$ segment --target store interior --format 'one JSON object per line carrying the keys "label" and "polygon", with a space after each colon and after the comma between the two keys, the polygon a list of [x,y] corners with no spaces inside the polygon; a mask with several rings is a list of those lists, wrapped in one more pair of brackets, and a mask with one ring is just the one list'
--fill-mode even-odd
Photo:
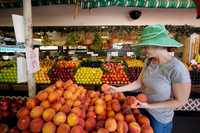
{"label": "store interior", "polygon": [[[72,88],[82,88],[79,90],[85,91],[90,95],[101,95],[96,93],[102,92],[103,85],[107,84],[119,87],[135,81],[138,77],[144,65],[145,56],[133,47],[138,41],[141,32],[145,26],[153,24],[161,24],[165,25],[171,37],[183,44],[182,48],[173,50],[172,54],[182,61],[189,71],[192,83],[192,87],[190,97],[187,103],[183,106],[175,110],[173,133],[198,133],[200,118],[200,23],[200,19],[197,19],[198,13],[195,2],[192,0],[187,4],[188,0],[184,0],[178,4],[176,2],[172,3],[157,1],[158,3],[150,1],[142,5],[135,4],[128,0],[121,3],[114,0],[109,2],[101,0],[93,2],[87,0],[78,2],[61,0],[50,0],[46,1],[38,0],[32,0],[31,14],[32,22],[32,50],[39,50],[39,70],[32,74],[34,81],[36,97],[30,96],[28,68],[26,62],[26,44],[17,42],[15,29],[14,29],[12,17],[13,14],[24,15],[23,2],[16,1],[12,2],[0,1],[0,114],[0,123],[6,125],[8,133],[11,133],[10,129],[17,132],[20,126],[19,121],[19,115],[18,110],[27,105],[29,99],[37,99],[41,102],[40,107],[45,99],[40,101],[40,92],[46,91],[53,86],[58,90],[68,84],[72,84]],[[131,92],[126,92],[123,96],[116,98],[120,101],[125,97],[133,96],[137,98],[141,90]],[[139,115],[137,118],[137,110],[132,111],[135,116],[139,124],[141,125]],[[62,90],[60,96],[63,99],[69,97]],[[52,104],[59,111],[61,107],[56,107]],[[141,130],[146,130],[140,125]],[[79,103],[75,102],[79,108]],[[55,124],[58,128],[60,124]],[[30,128],[26,127],[27,131]]]}

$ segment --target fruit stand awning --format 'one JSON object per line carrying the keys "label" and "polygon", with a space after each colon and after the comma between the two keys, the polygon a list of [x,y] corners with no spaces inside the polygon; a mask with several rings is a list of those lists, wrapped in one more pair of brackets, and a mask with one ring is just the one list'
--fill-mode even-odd
{"label": "fruit stand awning", "polygon": [[[80,4],[81,8],[87,9],[89,8],[108,7],[116,6],[123,7],[131,7],[150,8],[194,8],[196,7],[194,1],[192,0],[32,0],[32,6],[52,5],[65,5],[76,4]],[[23,0],[0,0],[0,8],[11,8],[22,7],[23,3]]]}
{"label": "fruit stand awning", "polygon": [[[32,6],[36,6],[51,5],[66,5],[75,4],[80,0],[32,0]],[[23,0],[0,0],[0,8],[15,8],[22,7],[23,3]]]}
{"label": "fruit stand awning", "polygon": [[81,8],[90,8],[107,7],[115,6],[126,7],[132,7],[149,8],[194,8],[196,7],[194,1],[192,0],[85,0],[81,2]]}

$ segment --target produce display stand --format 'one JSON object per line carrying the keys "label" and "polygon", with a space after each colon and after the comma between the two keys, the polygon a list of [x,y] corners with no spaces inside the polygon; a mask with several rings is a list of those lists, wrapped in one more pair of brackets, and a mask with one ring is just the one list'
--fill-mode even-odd
{"label": "produce display stand", "polygon": [[[31,48],[33,47],[32,36],[32,9],[31,0],[23,0],[23,6],[24,22],[24,26],[25,32],[24,30],[25,36],[25,42],[17,42],[20,43],[24,43],[25,45],[26,46],[21,45],[20,47],[19,45],[13,46],[8,46],[4,45],[0,47],[0,52],[12,52],[25,53],[25,48]],[[35,95],[36,93],[36,86],[34,78],[32,73],[27,72],[27,76],[28,80],[27,79],[28,85],[28,94],[30,97]]]}
{"label": "produce display stand", "polygon": [[[91,51],[85,50],[85,48],[79,48],[79,50],[73,47],[69,48],[65,46],[33,46],[33,43],[29,41],[31,41],[32,35],[29,33],[32,33],[32,29],[30,25],[32,25],[31,22],[31,3],[27,1],[24,1],[24,15],[26,19],[25,20],[26,32],[24,33],[27,33],[26,37],[27,43],[26,41],[27,46],[34,47],[39,47],[41,51],[57,51],[60,49],[64,51],[68,51],[69,53],[67,54],[71,55],[70,54],[75,56],[77,55],[84,56],[91,55],[91,52],[100,56],[107,56],[108,53],[117,52],[113,51],[109,51],[105,50],[106,51],[100,50],[95,52]],[[25,47],[21,46],[9,46],[4,45],[0,46],[0,52],[4,52],[23,53],[25,52]],[[36,88],[38,87],[40,91],[43,87],[40,86],[46,86],[45,84],[41,84],[41,83],[36,85],[33,80],[32,78],[33,77],[29,75],[28,85],[29,87],[29,96],[31,96],[37,91]],[[109,3],[102,3],[87,1],[84,2],[86,3],[81,3],[81,7],[84,8],[84,7],[88,8],[87,5],[91,6],[89,7],[92,8],[96,8],[97,6],[100,7],[104,5],[105,6],[110,6]],[[188,5],[188,1],[182,1],[181,4],[179,2],[179,6],[181,7],[188,8],[194,8],[194,3],[192,2],[191,1]],[[150,2],[148,6],[151,7],[158,5],[164,8],[163,4],[167,4],[159,1],[156,1],[159,3],[157,4]],[[119,56],[127,56],[129,52],[125,51],[121,51],[116,53]],[[196,85],[192,85],[192,91],[194,91],[198,92],[199,85],[194,84]],[[133,5],[134,3],[130,2],[129,1],[127,6],[135,6],[142,7],[142,6],[139,0],[138,3],[139,1],[138,5]],[[116,2],[112,4],[114,4],[118,6],[123,6],[124,2],[120,3]],[[186,30],[187,29],[191,29],[186,26],[187,27],[182,28],[178,28],[178,30],[183,29],[185,32]],[[171,7],[176,6],[172,3],[168,3]],[[73,27],[72,30],[72,31],[79,28]],[[33,4],[36,4],[38,2],[34,3],[33,1]],[[85,27],[80,27],[80,29],[83,28]],[[127,28],[130,30],[129,28],[133,28],[131,27]],[[48,1],[46,4],[48,5]],[[177,2],[173,3],[175,4]],[[37,87],[33,87],[36,86],[38,86]],[[21,5],[23,4],[18,4]]]}
{"label": "produce display stand", "polygon": [[[72,86],[67,86],[70,79],[66,80],[66,82],[58,81],[53,81],[44,83],[42,82],[38,82],[32,73],[27,73],[28,81],[27,83],[0,83],[0,87],[8,89],[11,93],[7,95],[13,95],[12,92],[21,88],[21,91],[28,90],[28,98],[21,93],[20,96],[0,96],[0,123],[3,122],[7,123],[11,127],[15,127],[10,130],[33,130],[40,130],[37,132],[41,132],[45,126],[43,126],[44,122],[46,124],[48,120],[45,119],[43,108],[42,111],[34,106],[37,106],[44,108],[52,108],[58,111],[60,116],[56,117],[57,114],[55,113],[52,120],[57,129],[66,121],[71,127],[71,131],[73,126],[77,128],[76,125],[80,129],[81,124],[85,123],[86,129],[89,131],[96,130],[99,125],[95,123],[101,120],[106,120],[105,128],[111,132],[118,130],[120,130],[119,125],[127,130],[130,129],[138,133],[142,130],[146,130],[152,133],[152,129],[149,123],[149,119],[143,115],[137,109],[123,108],[123,106],[127,106],[129,102],[135,98],[139,99],[137,96],[141,94],[142,90],[131,92],[126,92],[123,94],[111,94],[102,90],[106,88],[102,78],[100,78],[101,82],[96,84],[84,83],[77,84],[77,79],[75,79],[75,74],[81,67],[98,68],[102,70],[103,75],[108,71],[113,76],[107,77],[115,79],[118,77],[111,73],[114,71],[109,68],[115,68],[113,64],[118,63],[124,67],[120,67],[129,79],[123,82],[107,82],[111,85],[120,86],[125,85],[137,79],[142,68],[141,66],[130,67],[123,57],[129,57],[136,58],[136,53],[131,50],[103,49],[99,49],[93,50],[89,49],[85,46],[79,46],[75,47],[71,46],[48,46],[34,45],[32,40],[33,36],[32,27],[32,11],[31,0],[23,0],[24,17],[25,27],[25,45],[0,45],[0,54],[11,53],[24,55],[26,52],[25,48],[39,48],[41,56],[45,52],[49,53],[52,52],[60,54],[55,56],[55,61],[48,72],[48,76],[54,66],[65,66],[65,64],[58,65],[61,57],[61,61],[67,61],[69,60],[64,58],[75,58],[79,57],[79,59],[89,58],[93,61],[97,61],[99,56],[103,57],[103,64],[110,63],[107,70],[103,70],[102,65],[99,67],[88,66],[82,66],[80,65],[73,68],[73,80],[74,84],[69,84]],[[125,1],[116,1],[109,3],[105,2],[89,1],[82,1],[76,5],[76,10],[79,6],[82,8],[91,8],[112,6],[119,6],[124,7],[131,6],[140,7],[145,6],[150,8],[155,7],[164,7],[167,5],[173,8],[194,8],[194,3],[186,0],[182,1],[177,5],[169,1],[165,2],[159,1],[146,3],[143,6],[140,0],[135,3],[129,0],[126,4]],[[200,111],[200,99],[199,95],[200,91],[200,87],[199,83],[200,79],[198,75],[193,76],[192,93],[187,103],[183,106],[176,109],[176,112],[190,112],[194,111],[196,112]],[[18,110],[23,109],[22,107],[26,107],[31,113],[26,115],[32,119],[31,122],[30,127],[24,127],[22,120],[20,113],[16,114]],[[80,117],[83,123],[73,124],[74,121],[69,119],[69,113],[73,113],[76,114],[75,118]],[[101,112],[103,107],[104,110],[107,106],[111,106],[109,111],[114,111],[108,115]],[[84,96],[85,92],[90,98],[87,106],[85,106]],[[122,116],[109,120],[108,120],[111,116],[113,112]],[[81,115],[94,115],[95,112],[95,122],[91,120],[89,116],[84,117]],[[129,122],[130,117],[126,119],[127,115],[135,115],[136,123],[132,118]],[[43,112],[38,116],[40,120],[32,122],[37,118],[33,115],[38,115],[37,112]],[[116,123],[116,119],[123,119],[124,123]],[[69,111],[63,106],[67,104],[72,110]],[[135,77],[129,77],[132,75],[131,70],[134,71]],[[113,56],[116,61],[109,61]],[[47,105],[44,105],[44,101],[51,104]],[[34,4],[38,5],[37,1],[33,1]],[[109,100],[113,102],[118,102],[113,105]],[[70,100],[74,102],[73,104],[69,102]],[[91,127],[93,123],[96,127]],[[38,125],[42,127],[33,127]],[[89,105],[93,106],[88,109]],[[98,72],[94,72],[94,76]],[[56,91],[56,95],[52,93]],[[64,122],[60,121],[64,118]],[[134,126],[132,128],[130,123]],[[119,61],[119,57],[122,61]],[[86,73],[82,73],[83,76]],[[69,87],[69,90],[65,90]],[[65,112],[65,114],[59,112]],[[94,114],[89,114],[88,112],[92,113]],[[139,117],[143,116],[143,119]],[[62,116],[62,119],[58,118]],[[69,2],[70,4],[75,3]],[[90,68],[91,72],[93,72]],[[119,108],[120,103],[120,110]]]}
{"label": "produce display stand", "polygon": [[[0,88],[2,88],[1,91],[8,91],[12,92],[8,94],[6,94],[2,92],[1,95],[1,96],[5,95],[9,96],[9,95],[11,96],[16,94],[12,93],[16,88],[18,90],[22,89],[21,90],[23,91],[26,90],[27,92],[27,83],[17,83],[17,73],[17,68],[15,68],[16,70],[14,71],[15,72],[11,71],[16,74],[15,76],[15,80],[14,81],[10,81],[10,79],[7,83],[5,82],[0,82]],[[12,56],[16,59],[13,59],[16,67],[17,67],[17,63],[16,58],[19,54],[20,56],[25,54],[25,49],[24,45],[1,45],[0,48],[0,54],[3,56],[8,56],[8,54],[12,54]],[[5,65],[0,68],[1,70],[5,67],[10,67]],[[8,74],[6,78],[8,79],[9,75]],[[3,75],[6,76],[6,75],[7,74]],[[11,72],[10,74],[12,74]]]}

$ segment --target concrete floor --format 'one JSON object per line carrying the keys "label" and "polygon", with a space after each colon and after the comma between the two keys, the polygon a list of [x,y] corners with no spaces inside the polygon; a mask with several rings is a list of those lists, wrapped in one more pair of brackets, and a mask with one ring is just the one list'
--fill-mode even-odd
{"label": "concrete floor", "polygon": [[173,133],[200,133],[200,112],[189,112],[191,113],[185,112],[187,113],[175,113],[175,115],[173,123],[174,123],[173,126]]}

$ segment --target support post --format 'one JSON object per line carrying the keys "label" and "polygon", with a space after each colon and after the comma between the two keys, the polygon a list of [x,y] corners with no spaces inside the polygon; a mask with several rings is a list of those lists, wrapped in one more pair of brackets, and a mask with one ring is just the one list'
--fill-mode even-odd
{"label": "support post", "polygon": [[[28,47],[32,48],[33,44],[32,37],[32,9],[31,0],[23,0],[23,11],[25,31],[25,46]],[[32,73],[27,72],[28,84],[28,96],[31,97],[36,95],[36,86],[34,77]]]}

